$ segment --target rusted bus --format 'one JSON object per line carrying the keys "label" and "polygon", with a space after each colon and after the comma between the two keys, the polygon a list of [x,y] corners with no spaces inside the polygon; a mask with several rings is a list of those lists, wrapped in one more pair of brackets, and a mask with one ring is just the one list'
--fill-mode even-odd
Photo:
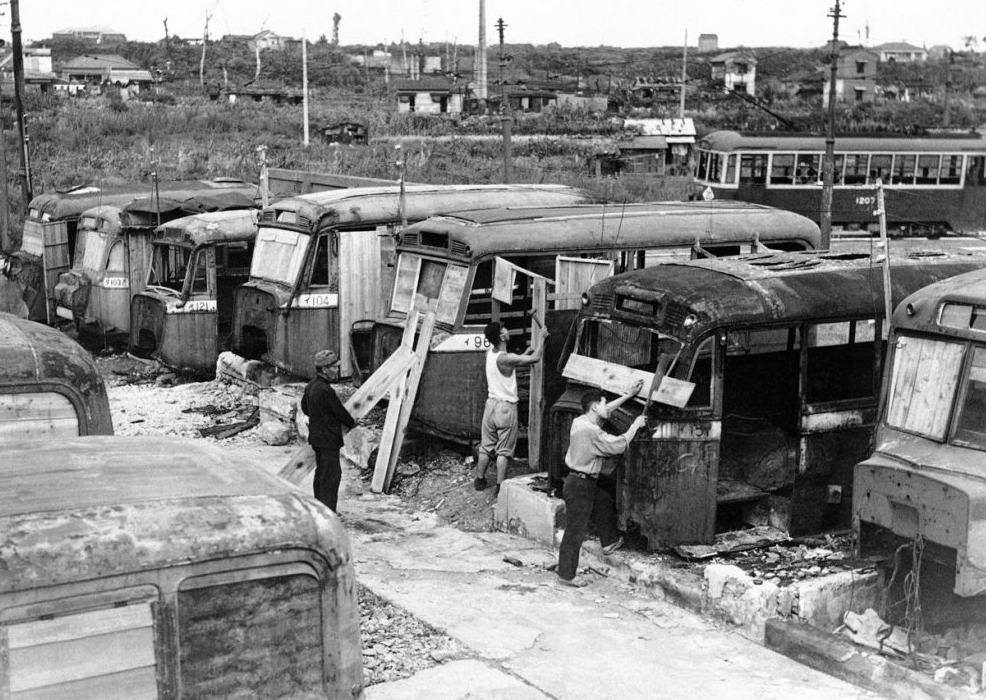
{"label": "rusted bus", "polygon": [[954,580],[953,593],[965,597],[986,595],[986,377],[986,271],[975,271],[933,284],[909,296],[895,309],[892,326],[874,452],[856,466],[853,491],[853,529],[859,549],[866,554],[877,550],[889,540],[894,544],[921,539],[924,557],[939,564]]}
{"label": "rusted bus", "polygon": [[30,437],[59,440],[82,435],[107,435],[113,432],[109,402],[102,378],[91,356],[75,342],[60,332],[42,324],[0,312],[0,442]]}
{"label": "rusted bus", "polygon": [[[619,392],[637,378],[651,388],[656,370],[663,374],[652,405],[650,433],[634,441],[617,476],[617,496],[622,519],[637,526],[652,546],[710,543],[717,532],[752,524],[770,524],[797,535],[851,524],[852,467],[871,451],[885,339],[881,269],[866,256],[791,252],[674,263],[608,278],[589,289],[567,349],[563,372],[570,385],[553,410],[547,462],[555,482],[563,476],[563,457],[567,444],[566,418],[579,412],[574,402],[587,385]],[[933,282],[986,266],[983,254],[893,255],[891,260],[893,301]],[[625,429],[641,406],[630,403],[612,420],[617,430]]]}
{"label": "rusted bus", "polygon": [[0,697],[187,698],[195,697],[354,698],[361,696],[362,676],[356,585],[348,536],[335,513],[261,469],[229,459],[218,448],[183,440],[115,437],[45,442],[29,441],[6,444],[0,471],[0,536],[6,565],[0,583]]}
{"label": "rusted bus", "polygon": [[105,187],[89,185],[37,195],[29,204],[20,250],[13,254],[20,259],[25,286],[24,299],[33,320],[52,322],[56,319],[55,287],[61,274],[69,270],[73,262],[81,257],[81,249],[85,244],[85,235],[78,235],[78,221],[83,212],[102,206],[113,206],[121,208],[141,197],[159,196],[181,201],[198,195],[239,193],[250,200],[257,194],[257,186],[238,179],[218,178],[213,180],[166,181],[155,184],[147,183]]}
{"label": "rusted bus", "polygon": [[[817,248],[819,228],[809,220],[793,213],[740,203],[662,202],[641,204],[601,204],[473,211],[435,217],[407,229],[399,237],[396,281],[390,296],[388,316],[373,327],[371,366],[377,366],[397,347],[408,311],[438,303],[437,329],[424,369],[412,418],[417,429],[460,442],[477,441],[486,392],[483,358],[488,346],[482,334],[484,325],[495,320],[504,324],[512,336],[508,348],[519,352],[530,342],[532,287],[527,276],[517,274],[511,305],[491,299],[496,257],[553,281],[554,293],[547,303],[544,396],[548,406],[559,396],[564,382],[554,369],[583,291],[603,276],[697,255],[726,255],[751,252],[765,246],[798,250]],[[528,384],[527,372],[520,373],[521,384]],[[526,409],[521,401],[521,422],[526,420]]]}
{"label": "rusted bus", "polygon": [[152,243],[152,261],[144,289],[133,296],[131,304],[130,350],[140,356],[157,358],[170,367],[197,374],[208,374],[214,371],[218,353],[231,331],[234,289],[247,281],[257,230],[258,210],[234,210],[199,214],[177,219],[156,229]]}
{"label": "rusted bus", "polygon": [[102,206],[83,212],[79,219],[78,234],[85,244],[78,247],[72,270],[61,274],[55,289],[56,315],[74,321],[84,342],[98,346],[125,345],[129,337],[131,317],[131,296],[143,290],[151,265],[153,232],[159,224],[199,211],[224,211],[255,207],[253,200],[240,191],[215,193],[179,200],[163,197],[135,199],[122,207]]}
{"label": "rusted bus", "polygon": [[399,187],[365,187],[351,190],[318,192],[285,199],[266,208],[261,216],[249,281],[236,291],[232,342],[234,351],[244,357],[262,360],[293,374],[313,376],[312,347],[324,347],[337,351],[342,361],[342,376],[350,376],[354,369],[348,333],[354,323],[382,318],[386,311],[386,296],[395,272],[394,233],[406,222],[413,223],[442,212],[493,207],[568,204],[596,201],[595,197],[579,189],[557,185],[407,185],[403,197]]}

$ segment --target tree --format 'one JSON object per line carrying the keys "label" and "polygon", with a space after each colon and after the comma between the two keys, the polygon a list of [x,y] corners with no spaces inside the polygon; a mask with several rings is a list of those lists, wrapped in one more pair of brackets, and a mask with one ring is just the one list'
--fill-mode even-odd
{"label": "tree", "polygon": [[333,16],[333,32],[332,45],[337,48],[339,44],[339,27],[341,19],[341,15],[337,12]]}

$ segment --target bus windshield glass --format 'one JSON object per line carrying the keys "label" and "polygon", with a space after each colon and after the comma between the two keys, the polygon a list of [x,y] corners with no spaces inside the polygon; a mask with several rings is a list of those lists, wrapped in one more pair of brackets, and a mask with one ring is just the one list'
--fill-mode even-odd
{"label": "bus windshield glass", "polygon": [[965,344],[947,341],[909,336],[900,336],[896,342],[893,363],[891,370],[886,422],[890,427],[939,441],[944,441],[947,434],[949,417],[959,383],[959,379]]}
{"label": "bus windshield glass", "polygon": [[261,278],[293,287],[299,276],[311,236],[299,232],[269,228],[260,228],[258,232],[250,272],[251,278]]}
{"label": "bus windshield glass", "polygon": [[467,266],[423,258],[418,255],[403,253],[399,256],[390,311],[406,314],[413,310],[424,312],[431,303],[437,301],[436,322],[455,325],[463,298],[468,272]]}

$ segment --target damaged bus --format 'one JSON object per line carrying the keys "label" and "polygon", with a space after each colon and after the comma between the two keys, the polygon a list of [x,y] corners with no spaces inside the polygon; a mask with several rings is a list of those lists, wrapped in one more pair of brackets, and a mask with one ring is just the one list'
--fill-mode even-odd
{"label": "damaged bus", "polygon": [[[372,326],[372,342],[361,341],[358,336],[370,332],[360,327],[354,331],[354,346],[370,348],[370,356],[361,362],[377,368],[399,345],[408,313],[437,304],[436,330],[419,385],[412,421],[417,430],[462,443],[477,442],[486,393],[483,358],[488,347],[482,328],[491,321],[501,322],[510,332],[509,351],[520,352],[531,342],[533,297],[532,275],[517,273],[507,294],[511,303],[492,298],[497,259],[555,285],[546,299],[546,324],[550,333],[545,350],[543,394],[548,406],[561,393],[562,380],[553,370],[584,291],[595,281],[613,274],[698,255],[729,255],[763,250],[763,246],[788,250],[816,249],[820,229],[808,219],[792,213],[744,203],[661,202],[641,204],[613,204],[464,211],[432,218],[402,231],[397,247],[397,271],[386,318]],[[522,393],[528,394],[530,369],[517,373]],[[527,425],[527,405],[520,404],[520,423]],[[449,397],[455,397],[456,410],[449,410]]]}
{"label": "damaged bus", "polygon": [[102,700],[217,698],[313,699],[357,700],[363,686],[357,594],[349,537],[336,513],[259,468],[197,441],[162,438],[85,437],[58,441],[27,440],[5,444],[0,467],[0,540],[3,544],[3,573],[0,584],[0,698],[98,698]]}
{"label": "damaged bus", "polygon": [[56,318],[55,288],[60,276],[81,259],[86,237],[78,232],[78,223],[82,213],[99,206],[111,206],[122,208],[137,199],[154,195],[181,201],[196,195],[237,191],[251,198],[257,194],[257,186],[238,179],[219,178],[212,180],[170,181],[109,187],[89,185],[37,195],[29,204],[20,250],[13,255],[20,258],[21,279],[26,303],[30,310],[30,319],[53,323]]}
{"label": "damaged bus", "polygon": [[[794,535],[850,526],[853,466],[871,452],[885,342],[882,267],[861,254],[789,253],[671,263],[606,279],[588,290],[568,345],[563,372],[569,387],[551,409],[548,465],[554,483],[561,479],[571,420],[581,412],[578,399],[587,385],[621,393],[637,378],[645,381],[638,400],[651,396],[649,432],[637,436],[617,473],[617,501],[622,522],[646,536],[649,547],[713,543],[714,534],[753,525],[769,525]],[[890,264],[893,301],[933,282],[986,266],[983,254],[925,254],[893,256]],[[610,419],[621,432],[642,409],[631,401]]]}
{"label": "damaged bus", "polygon": [[578,189],[557,185],[407,185],[403,197],[399,186],[371,187],[335,192],[320,192],[284,199],[266,208],[261,216],[248,282],[235,291],[232,350],[244,358],[264,361],[287,372],[307,377],[314,376],[313,347],[327,348],[339,353],[344,378],[354,371],[348,332],[355,322],[379,319],[385,314],[386,297],[394,272],[394,234],[406,222],[416,222],[441,212],[480,208],[583,203],[597,200],[593,195]]}
{"label": "damaged bus", "polygon": [[51,327],[0,312],[0,443],[15,439],[48,439],[56,441],[72,437],[92,435],[108,435],[113,433],[110,408],[104,382],[90,354],[63,333]]}
{"label": "damaged bus", "polygon": [[917,547],[927,561],[937,564],[940,575],[956,595],[964,597],[986,595],[986,367],[986,271],[976,271],[929,286],[905,299],[894,313],[875,452],[856,466],[853,489],[853,529],[859,551],[864,557],[883,551],[894,552],[905,543]]}
{"label": "damaged bus", "polygon": [[251,208],[256,206],[253,199],[242,191],[231,191],[226,193],[191,197],[181,200],[166,197],[137,199],[123,206],[101,206],[84,212],[79,219],[78,236],[81,241],[73,268],[61,274],[54,290],[57,316],[75,322],[80,338],[84,344],[95,347],[126,344],[129,338],[131,295],[143,290],[151,263],[153,232],[162,223],[196,212]]}
{"label": "damaged bus", "polygon": [[258,211],[254,209],[206,213],[177,219],[156,229],[152,242],[152,260],[144,289],[133,295],[131,303],[130,351],[139,356],[156,358],[169,367],[199,375],[213,373],[219,353],[231,330],[234,289],[247,281],[257,230]]}

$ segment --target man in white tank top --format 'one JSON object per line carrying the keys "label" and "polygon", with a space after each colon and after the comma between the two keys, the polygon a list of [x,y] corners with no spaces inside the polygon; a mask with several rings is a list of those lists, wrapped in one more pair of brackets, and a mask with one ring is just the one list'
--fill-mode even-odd
{"label": "man in white tank top", "polygon": [[507,468],[516,446],[518,429],[516,368],[537,363],[542,359],[547,331],[542,329],[540,343],[533,343],[538,349],[529,348],[522,354],[509,353],[505,348],[510,334],[500,323],[492,322],[485,327],[484,334],[491,347],[486,356],[485,371],[488,389],[488,397],[484,410],[481,429],[481,441],[478,459],[474,473],[474,488],[482,491],[487,485],[485,474],[491,458],[496,459],[496,485],[494,495],[498,495],[500,486],[506,477]]}

